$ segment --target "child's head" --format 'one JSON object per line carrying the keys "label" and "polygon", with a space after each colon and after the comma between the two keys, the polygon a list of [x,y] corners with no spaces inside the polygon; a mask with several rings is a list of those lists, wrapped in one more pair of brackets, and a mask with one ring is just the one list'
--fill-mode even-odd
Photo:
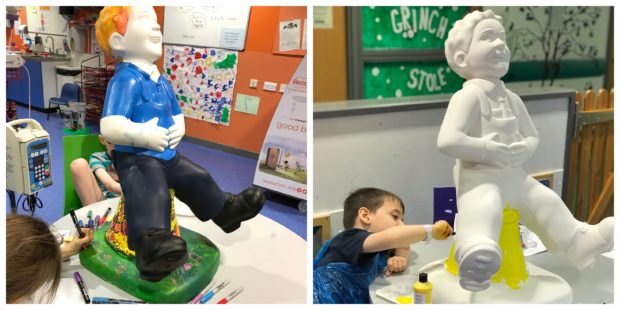
{"label": "child's head", "polygon": [[105,146],[108,153],[110,154],[113,149],[114,151],[114,144],[108,141],[100,134],[98,137],[101,144]]}
{"label": "child's head", "polygon": [[499,78],[506,74],[509,65],[510,53],[506,44],[506,36],[502,24],[502,17],[495,14],[490,10],[483,12],[475,11],[468,14],[460,20],[455,23],[452,29],[448,32],[448,37],[445,42],[445,53],[447,61],[451,68],[460,76],[466,79],[479,78]]}
{"label": "child's head", "polygon": [[133,60],[138,59],[149,62],[153,62],[162,56],[162,36],[159,24],[157,22],[157,15],[152,7],[144,7],[136,6],[132,7],[124,6],[113,6],[111,7],[106,7],[101,11],[95,26],[97,41],[101,49],[106,55],[118,58],[132,59]]}
{"label": "child's head", "polygon": [[60,283],[61,263],[62,262],[60,249],[57,239],[48,228],[47,224],[33,217],[21,215],[7,215],[6,238],[6,297],[7,303],[15,303],[24,302],[26,298],[32,297],[37,290],[47,284],[48,288],[46,295],[48,303],[53,299]]}
{"label": "child's head", "polygon": [[355,227],[364,229],[373,232],[378,232],[394,226],[403,224],[404,209],[404,205],[400,197],[390,192],[375,188],[360,188],[351,193],[345,200],[344,205],[343,224],[345,229],[350,229]]}

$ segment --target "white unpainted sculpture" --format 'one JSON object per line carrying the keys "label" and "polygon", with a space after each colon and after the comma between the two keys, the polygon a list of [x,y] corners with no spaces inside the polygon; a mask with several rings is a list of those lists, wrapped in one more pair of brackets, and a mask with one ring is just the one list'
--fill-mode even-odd
{"label": "white unpainted sculpture", "polygon": [[506,88],[500,79],[508,72],[510,58],[510,52],[506,44],[506,37],[501,18],[489,10],[484,12],[477,11],[470,13],[455,23],[445,43],[445,52],[448,63],[455,72],[466,80],[462,89],[452,96],[438,136],[438,148],[443,154],[455,158],[454,179],[457,189],[458,223],[456,223],[455,256],[459,266],[459,281],[462,288],[474,292],[489,289],[491,276],[498,271],[501,261],[501,252],[498,243],[502,220],[502,209],[508,203],[519,212],[522,222],[531,230],[537,234],[551,253],[562,252],[581,270],[593,264],[595,257],[613,247],[613,217],[607,218],[595,226],[576,220],[560,198],[552,191],[528,175],[520,165],[532,156],[538,144],[538,134],[521,98]]}

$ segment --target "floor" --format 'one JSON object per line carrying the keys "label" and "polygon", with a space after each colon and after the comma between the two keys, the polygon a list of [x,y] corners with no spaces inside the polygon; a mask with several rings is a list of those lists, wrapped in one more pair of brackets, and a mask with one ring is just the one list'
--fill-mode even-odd
{"label": "floor", "polygon": [[[181,141],[178,147],[179,152],[191,160],[208,170],[224,191],[236,193],[252,185],[256,164],[256,160],[185,141]],[[47,114],[31,110],[31,117],[40,123],[49,134],[51,139],[52,171],[53,185],[41,190],[38,195],[42,202],[43,208],[36,208],[34,215],[49,223],[53,223],[62,216],[64,205],[64,198],[63,151],[62,142],[64,122],[58,114],[50,114],[50,120],[46,120]],[[269,192],[261,214],[281,224],[301,237],[306,240],[307,213],[297,210],[298,201],[273,192]],[[18,106],[17,111],[18,118],[28,118],[28,109]],[[22,208],[20,203],[18,207],[18,214],[31,214]],[[7,194],[6,203],[6,212],[10,214],[10,202]],[[91,128],[91,133],[98,132],[98,128]]]}

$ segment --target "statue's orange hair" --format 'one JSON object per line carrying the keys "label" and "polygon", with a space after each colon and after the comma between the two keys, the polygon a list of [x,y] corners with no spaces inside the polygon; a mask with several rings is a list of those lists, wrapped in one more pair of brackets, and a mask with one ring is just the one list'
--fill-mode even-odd
{"label": "statue's orange hair", "polygon": [[106,56],[114,57],[109,44],[109,38],[114,32],[118,32],[119,34],[124,35],[129,17],[130,7],[128,6],[112,6],[108,7],[104,7],[101,11],[95,25],[96,33],[96,38],[100,48]]}

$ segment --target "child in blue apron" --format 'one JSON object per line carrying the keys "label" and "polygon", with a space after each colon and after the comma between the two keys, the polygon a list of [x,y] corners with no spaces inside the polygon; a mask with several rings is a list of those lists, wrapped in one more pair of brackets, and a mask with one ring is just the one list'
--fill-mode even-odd
{"label": "child in blue apron", "polygon": [[[343,222],[345,230],[324,244],[313,263],[313,304],[354,304],[371,303],[368,286],[387,268],[386,275],[405,270],[408,264],[409,248],[410,244],[424,240],[428,241],[432,238],[443,240],[452,235],[452,229],[446,221],[439,221],[432,225],[403,225],[404,205],[401,199],[393,193],[375,188],[361,188],[350,194],[345,200]],[[392,250],[394,255],[389,257]]]}

